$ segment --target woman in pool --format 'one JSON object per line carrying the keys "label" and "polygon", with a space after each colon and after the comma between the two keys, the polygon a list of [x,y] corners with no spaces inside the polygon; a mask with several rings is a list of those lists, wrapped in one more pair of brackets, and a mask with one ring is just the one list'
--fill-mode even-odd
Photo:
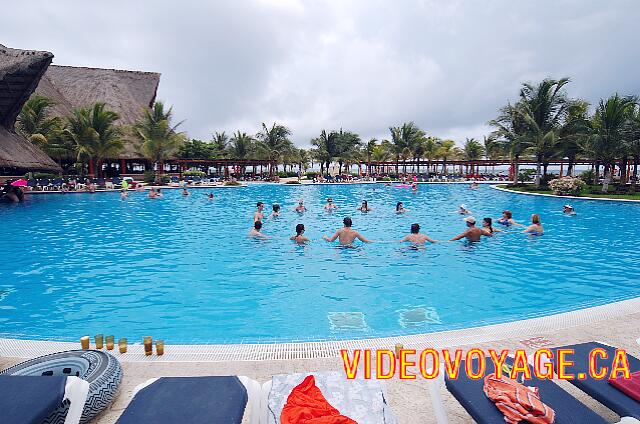
{"label": "woman in pool", "polygon": [[403,207],[403,202],[397,202],[396,209],[396,213],[399,214],[405,213],[409,211]]}
{"label": "woman in pool", "polygon": [[154,197],[159,198],[163,198],[163,193],[162,193],[160,188],[158,188],[156,192],[156,196]]}
{"label": "woman in pool", "polygon": [[188,188],[183,188],[182,195],[185,196],[189,196],[190,194],[187,189]]}
{"label": "woman in pool", "polygon": [[498,221],[498,223],[506,227],[508,227],[514,225],[522,226],[522,224],[518,224],[512,217],[512,212],[508,210],[504,210],[502,214],[502,216]]}
{"label": "woman in pool", "polygon": [[544,230],[541,223],[540,216],[537,214],[533,214],[531,217],[531,225],[527,227],[524,231],[524,233],[535,236],[539,236],[543,235],[544,231]]}
{"label": "woman in pool", "polygon": [[304,205],[304,200],[302,199],[300,199],[298,203],[298,204],[294,210],[296,212],[300,214],[301,214],[307,211],[307,209]]}
{"label": "woman in pool", "polygon": [[210,192],[207,196],[209,200],[213,200],[214,199],[214,195],[213,192]]}
{"label": "woman in pool", "polygon": [[272,212],[270,216],[268,217],[272,218],[276,218],[280,216],[280,210],[281,208],[279,204],[273,204],[272,207]]}
{"label": "woman in pool", "polygon": [[152,186],[151,188],[148,195],[149,198],[152,199],[157,197],[157,194],[154,188]]}
{"label": "woman in pool", "polygon": [[502,232],[502,230],[497,229],[493,228],[492,223],[492,218],[486,217],[488,218],[483,218],[482,223],[482,228],[488,236],[489,235],[493,235],[493,234],[498,232]]}
{"label": "woman in pool", "polygon": [[468,209],[467,208],[466,204],[461,204],[457,212],[460,214],[465,215],[470,215],[472,212]]}
{"label": "woman in pool", "polygon": [[363,213],[367,213],[373,210],[368,206],[368,202],[367,200],[363,200],[361,205],[357,210]]}
{"label": "woman in pool", "polygon": [[576,213],[572,205],[567,204],[563,206],[563,213],[566,215],[572,215],[570,216],[576,215]]}
{"label": "woman in pool", "polygon": [[307,237],[304,236],[305,229],[304,224],[297,224],[296,227],[296,235],[291,237],[290,240],[292,240],[299,244],[306,243],[310,241]]}

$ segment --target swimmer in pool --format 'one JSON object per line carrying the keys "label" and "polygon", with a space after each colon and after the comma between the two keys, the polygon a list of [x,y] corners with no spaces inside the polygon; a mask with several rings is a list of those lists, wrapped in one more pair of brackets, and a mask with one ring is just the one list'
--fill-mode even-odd
{"label": "swimmer in pool", "polygon": [[528,226],[524,231],[524,233],[535,236],[540,236],[544,234],[544,230],[541,223],[540,216],[537,214],[533,214],[531,217],[531,225]]}
{"label": "swimmer in pool", "polygon": [[343,220],[344,227],[337,230],[335,234],[331,237],[323,236],[323,239],[329,242],[333,242],[337,239],[339,239],[340,244],[344,246],[350,246],[357,239],[365,243],[369,243],[373,242],[364,237],[358,232],[352,229],[352,219],[346,216]]}
{"label": "swimmer in pool", "polygon": [[363,200],[361,205],[357,210],[363,213],[367,213],[372,211],[372,209],[368,206],[368,202],[367,200]]}
{"label": "swimmer in pool", "polygon": [[327,198],[326,203],[324,206],[324,209],[329,211],[339,208],[333,203],[333,199],[331,198]]}
{"label": "swimmer in pool", "polygon": [[563,206],[563,213],[566,215],[576,215],[576,213],[572,205],[568,204],[567,204]]}
{"label": "swimmer in pool", "polygon": [[248,237],[253,238],[267,239],[269,237],[261,233],[262,223],[261,221],[254,221],[254,226],[250,231],[248,235]]}
{"label": "swimmer in pool", "polygon": [[478,183],[474,181],[474,182],[471,183],[470,188],[471,189],[475,189],[479,188],[479,187]]}
{"label": "swimmer in pool", "polygon": [[183,188],[182,195],[185,196],[189,196],[190,194],[186,188]]}
{"label": "swimmer in pool", "polygon": [[482,223],[482,229],[485,233],[485,235],[490,236],[491,236],[495,233],[502,232],[502,230],[494,228],[492,225],[492,218],[488,217],[487,218],[483,218]]}
{"label": "swimmer in pool", "polygon": [[457,212],[458,214],[467,215],[471,214],[472,212],[468,209],[467,208],[466,204],[461,204],[459,207]]}
{"label": "swimmer in pool", "polygon": [[121,189],[120,194],[120,199],[122,200],[126,200],[128,196],[128,194],[126,190],[125,189]]}
{"label": "swimmer in pool", "polygon": [[302,199],[300,199],[298,203],[298,204],[294,210],[296,212],[300,214],[301,214],[307,211],[307,209],[304,204],[304,200]]}
{"label": "swimmer in pool", "polygon": [[258,221],[262,221],[264,218],[263,210],[264,208],[264,203],[262,202],[257,202],[256,206],[257,210],[254,214],[253,219],[254,223]]}
{"label": "swimmer in pool", "polygon": [[214,199],[214,195],[213,192],[210,192],[207,196],[209,200],[213,200]]}
{"label": "swimmer in pool", "polygon": [[437,243],[438,241],[432,239],[425,234],[420,234],[420,228],[419,224],[415,223],[410,226],[410,234],[404,237],[400,242],[409,242],[414,245],[423,245],[427,242],[433,243]]}
{"label": "swimmer in pool", "polygon": [[414,181],[411,185],[412,191],[414,193],[416,193],[418,189],[418,185],[417,182]]}
{"label": "swimmer in pool", "polygon": [[304,236],[305,229],[304,224],[300,224],[302,223],[296,225],[296,235],[291,237],[290,240],[292,240],[300,244],[306,243],[310,241],[306,236]]}
{"label": "swimmer in pool", "polygon": [[408,212],[408,210],[404,208],[403,203],[404,202],[397,202],[396,209],[396,214],[402,214]]}
{"label": "swimmer in pool", "polygon": [[467,230],[455,237],[450,240],[451,241],[461,240],[459,239],[465,238],[469,241],[474,242],[478,242],[485,233],[483,230],[475,226],[476,222],[475,218],[471,216],[463,219],[466,222]]}
{"label": "swimmer in pool", "polygon": [[156,191],[156,198],[163,198],[163,193],[162,193],[160,188],[159,187]]}
{"label": "swimmer in pool", "polygon": [[508,210],[504,210],[502,214],[502,216],[498,221],[498,223],[504,226],[508,227],[513,225],[514,226],[523,226],[523,225],[516,222],[512,217],[512,212]]}
{"label": "swimmer in pool", "polygon": [[149,192],[148,197],[148,198],[152,199],[154,198],[158,198],[157,193],[153,187],[152,186]]}
{"label": "swimmer in pool", "polygon": [[273,204],[272,207],[272,212],[269,217],[270,218],[276,218],[280,216],[280,210],[281,208],[279,204]]}

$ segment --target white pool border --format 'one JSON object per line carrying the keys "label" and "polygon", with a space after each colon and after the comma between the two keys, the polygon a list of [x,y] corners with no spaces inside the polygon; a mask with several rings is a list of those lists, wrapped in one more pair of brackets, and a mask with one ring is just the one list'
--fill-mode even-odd
{"label": "white pool border", "polygon": [[[423,349],[429,347],[437,348],[458,347],[499,340],[510,339],[523,340],[527,336],[548,333],[563,329],[587,325],[606,320],[620,318],[640,311],[640,297],[546,316],[510,322],[449,331],[403,336],[354,340],[260,344],[212,344],[190,345],[167,345],[163,356],[145,356],[141,344],[130,344],[126,354],[113,353],[119,360],[125,362],[219,362],[242,361],[291,360],[339,357],[340,349],[392,349],[399,342],[407,348]],[[7,339],[0,339],[0,357],[30,358],[56,352],[80,348],[79,343],[65,342]]]}
{"label": "white pool border", "polygon": [[525,192],[517,191],[502,187],[495,184],[490,186],[492,188],[501,191],[516,194],[535,196],[549,197],[566,199],[587,200],[604,201],[623,202],[636,203],[640,203],[640,200],[636,199],[628,199],[606,198],[587,197],[581,196],[565,196],[543,193],[537,193]]}

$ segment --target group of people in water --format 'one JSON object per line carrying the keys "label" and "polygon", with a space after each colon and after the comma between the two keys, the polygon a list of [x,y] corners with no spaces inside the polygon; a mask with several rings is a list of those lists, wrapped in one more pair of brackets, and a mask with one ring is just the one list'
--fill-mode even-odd
{"label": "group of people in water", "polygon": [[[465,230],[448,241],[453,241],[465,239],[471,242],[478,242],[484,237],[491,237],[506,230],[509,226],[523,228],[522,233],[534,236],[543,236],[544,230],[539,214],[532,214],[529,225],[525,225],[514,220],[512,212],[508,210],[504,210],[501,217],[496,222],[500,228],[494,227],[494,220],[490,217],[483,218],[480,227],[465,204],[461,204],[455,213],[462,215],[469,215],[462,219],[466,226]],[[359,240],[364,243],[369,243],[373,242],[352,228],[353,222],[350,217],[344,217],[343,222],[343,227],[339,229],[330,237],[324,235],[322,239],[329,242],[339,241],[340,245],[347,246],[352,245],[354,241]],[[265,219],[264,202],[258,202],[253,217],[253,227],[247,235],[252,238],[266,239],[270,237],[262,232],[263,223]],[[400,240],[401,243],[410,243],[415,246],[441,242],[421,233],[419,223],[412,223],[410,229],[410,233]],[[305,236],[305,225],[299,222],[295,229],[295,234],[289,239],[297,243],[307,243],[311,240]],[[367,214],[373,210],[365,199],[356,210]],[[279,204],[273,204],[271,213],[267,218],[275,218],[280,216],[281,208]],[[301,198],[293,211],[302,214],[308,210]],[[328,198],[323,208],[327,211],[338,209],[332,198]],[[395,211],[398,215],[409,211],[404,207],[403,202],[397,202]],[[565,205],[562,212],[569,215],[575,215],[575,211],[571,205]]]}

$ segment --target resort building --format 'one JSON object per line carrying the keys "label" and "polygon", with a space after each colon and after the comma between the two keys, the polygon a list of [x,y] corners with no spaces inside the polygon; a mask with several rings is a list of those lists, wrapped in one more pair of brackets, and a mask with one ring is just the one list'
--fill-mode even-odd
{"label": "resort building", "polygon": [[57,172],[61,169],[50,157],[33,144],[15,132],[15,127],[16,118],[25,103],[34,90],[53,59],[53,54],[48,52],[13,49],[0,45],[0,175],[19,175],[28,171],[40,171]]}
{"label": "resort building", "polygon": [[[133,125],[143,117],[145,109],[150,109],[155,101],[160,78],[160,73],[109,69],[51,65],[46,71],[35,90],[36,94],[47,97],[55,101],[52,111],[54,115],[62,117],[71,115],[74,109],[90,106],[97,102],[104,102],[108,109],[114,111],[120,116],[118,123],[124,126]],[[136,141],[129,131],[125,131],[123,135],[125,143],[124,151],[117,157],[103,164],[106,175],[141,174],[149,165],[136,148]],[[89,174],[94,174],[94,164],[89,161]]]}

